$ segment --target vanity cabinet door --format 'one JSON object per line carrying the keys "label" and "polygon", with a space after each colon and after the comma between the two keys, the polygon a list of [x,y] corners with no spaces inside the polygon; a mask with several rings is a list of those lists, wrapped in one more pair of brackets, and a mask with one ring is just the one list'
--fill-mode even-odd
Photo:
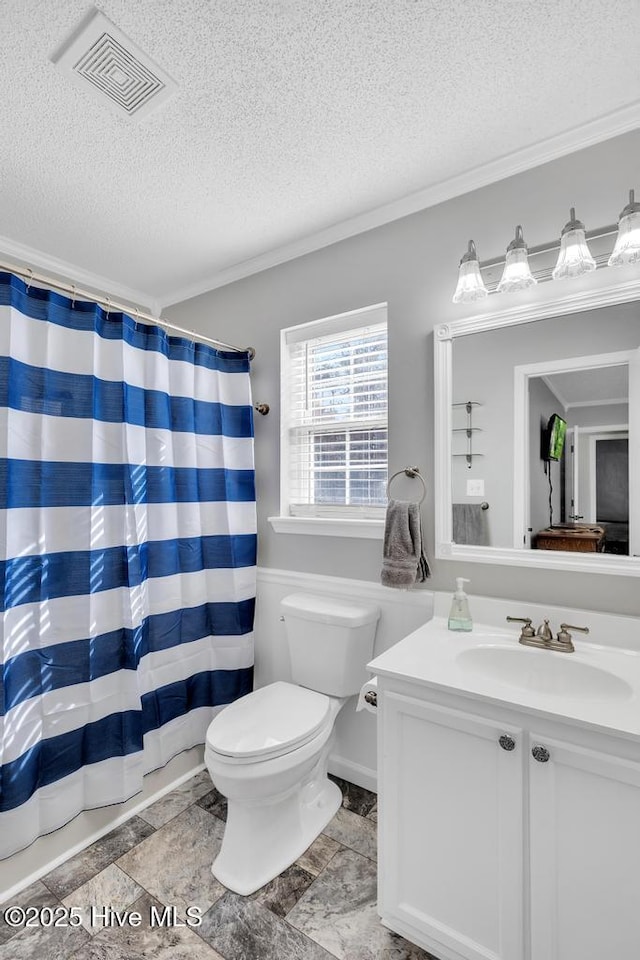
{"label": "vanity cabinet door", "polygon": [[[637,960],[640,955],[640,764],[544,737],[537,739],[532,734],[530,745],[530,831],[532,960]],[[548,759],[538,751],[539,761],[533,759],[532,752],[538,746],[547,751]]]}
{"label": "vanity cabinet door", "polygon": [[384,690],[379,702],[379,790],[380,818],[379,911],[385,924],[444,960],[521,960],[523,953],[523,740],[520,729],[506,729],[489,720]]}

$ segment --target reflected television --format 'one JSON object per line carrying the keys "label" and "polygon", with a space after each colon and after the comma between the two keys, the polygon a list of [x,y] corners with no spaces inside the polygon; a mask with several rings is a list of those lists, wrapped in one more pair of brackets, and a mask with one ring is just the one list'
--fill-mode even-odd
{"label": "reflected television", "polygon": [[566,435],[567,423],[564,419],[557,414],[553,414],[549,419],[546,431],[545,448],[545,459],[557,461],[561,460],[563,453]]}

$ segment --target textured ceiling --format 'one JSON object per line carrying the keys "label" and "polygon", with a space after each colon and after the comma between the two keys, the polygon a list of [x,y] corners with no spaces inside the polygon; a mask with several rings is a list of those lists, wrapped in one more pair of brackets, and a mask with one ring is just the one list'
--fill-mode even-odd
{"label": "textured ceiling", "polygon": [[89,9],[84,0],[1,0],[0,84],[3,92],[0,197],[0,235],[166,303],[208,286],[232,267],[289,246],[421,190],[620,110],[639,97],[640,61],[629,39],[640,35],[639,0],[316,0],[104,0],[98,8],[178,82],[178,96],[141,121],[118,116],[90,94],[76,88],[47,58]]}

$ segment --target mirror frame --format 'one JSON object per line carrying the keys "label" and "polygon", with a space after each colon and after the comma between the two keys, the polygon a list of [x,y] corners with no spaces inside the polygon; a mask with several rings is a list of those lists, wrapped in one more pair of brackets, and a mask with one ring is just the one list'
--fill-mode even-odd
{"label": "mirror frame", "polygon": [[[472,313],[477,304],[462,305],[461,311],[467,313],[457,320],[434,327],[434,419],[435,557],[441,559],[626,576],[640,576],[640,557],[584,554],[509,547],[489,547],[457,544],[452,541],[452,432],[453,344],[456,338],[487,331],[640,300],[640,272],[637,264],[620,267],[602,268],[575,280],[547,282],[514,294],[491,295],[483,303],[488,309],[481,313]],[[629,449],[630,469],[640,472],[640,437]],[[640,523],[640,506],[631,506],[630,522]],[[515,452],[519,447],[516,426],[514,422],[514,473],[524,468],[515,464]],[[629,402],[640,406],[640,398],[630,391]]]}

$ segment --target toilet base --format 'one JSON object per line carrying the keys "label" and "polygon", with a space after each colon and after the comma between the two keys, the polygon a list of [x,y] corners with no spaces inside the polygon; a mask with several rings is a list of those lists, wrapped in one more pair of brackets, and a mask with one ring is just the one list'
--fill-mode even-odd
{"label": "toilet base", "polygon": [[326,761],[317,765],[313,774],[300,785],[281,796],[265,801],[229,800],[227,822],[221,849],[211,868],[214,877],[235,893],[248,896],[273,879],[300,857],[332,819],[342,803],[342,795],[338,786],[326,776]]}

